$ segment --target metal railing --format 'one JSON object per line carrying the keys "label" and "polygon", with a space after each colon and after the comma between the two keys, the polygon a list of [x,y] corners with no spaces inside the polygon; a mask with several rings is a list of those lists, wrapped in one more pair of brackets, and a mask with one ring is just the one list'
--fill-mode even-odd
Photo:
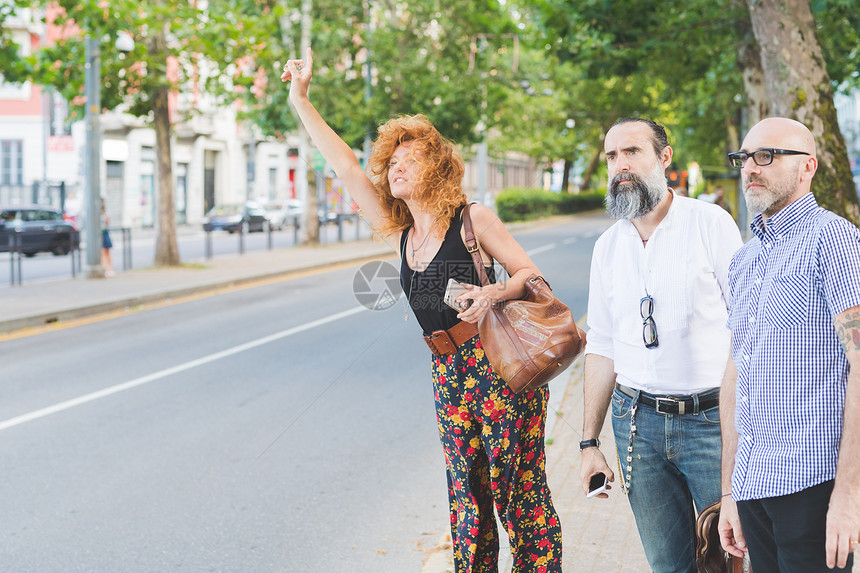
{"label": "metal railing", "polygon": [[109,233],[121,233],[122,270],[125,271],[132,269],[132,253],[131,232],[131,228],[127,227],[110,227],[106,229]]}
{"label": "metal railing", "polygon": [[[355,226],[355,240],[359,240],[361,231],[361,219],[357,213],[334,213],[334,217],[330,217],[330,213],[323,213],[319,219],[320,229],[324,231],[327,224],[337,224],[337,237],[336,242],[344,242],[344,222],[354,221]],[[205,234],[204,241],[204,257],[210,260],[213,256],[212,235],[212,229],[204,229]],[[247,223],[239,226],[237,230],[238,240],[238,253],[241,255],[245,253],[245,236],[248,232]],[[300,238],[301,215],[293,215],[292,220],[293,236],[293,246],[298,246]],[[273,250],[272,227],[267,220],[264,224],[264,231],[267,235],[267,250]],[[320,232],[320,244],[325,243],[325,232]]]}
{"label": "metal railing", "polygon": [[[8,237],[8,250],[10,257],[10,286],[21,286],[23,279],[22,261],[26,253],[24,249],[24,233],[18,230],[10,230]],[[71,275],[74,279],[81,270],[80,235],[78,231],[74,230],[69,233],[69,250],[66,254],[69,256],[71,263]]]}

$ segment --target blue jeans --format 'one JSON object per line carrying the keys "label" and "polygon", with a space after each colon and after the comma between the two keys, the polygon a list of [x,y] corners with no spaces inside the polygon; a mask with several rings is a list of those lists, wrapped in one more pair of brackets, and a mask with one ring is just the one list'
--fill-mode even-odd
{"label": "blue jeans", "polygon": [[[721,439],[718,406],[695,413],[676,415],[659,413],[653,408],[640,403],[635,413],[636,433],[633,442],[631,484],[628,497],[649,564],[655,573],[696,573],[695,552],[696,539],[695,528],[696,513],[720,498],[720,471]],[[611,404],[613,429],[622,471],[619,480],[626,479],[631,409],[634,400],[615,389]]]}

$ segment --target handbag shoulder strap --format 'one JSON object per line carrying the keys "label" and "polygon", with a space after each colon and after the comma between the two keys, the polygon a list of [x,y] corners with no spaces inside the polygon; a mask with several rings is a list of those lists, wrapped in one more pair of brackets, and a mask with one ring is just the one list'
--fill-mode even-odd
{"label": "handbag shoulder strap", "polygon": [[471,202],[464,207],[463,214],[463,225],[465,233],[465,245],[471,256],[477,272],[483,286],[489,285],[490,282],[483,264],[483,261],[480,254],[476,237],[472,225],[470,213]]}

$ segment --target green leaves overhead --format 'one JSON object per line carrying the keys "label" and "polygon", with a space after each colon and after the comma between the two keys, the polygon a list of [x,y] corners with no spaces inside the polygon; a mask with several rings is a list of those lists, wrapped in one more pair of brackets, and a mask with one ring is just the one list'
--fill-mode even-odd
{"label": "green leaves overhead", "polygon": [[[357,147],[369,128],[375,134],[376,127],[395,115],[423,113],[448,137],[464,145],[476,141],[475,126],[479,122],[482,97],[479,71],[468,71],[472,41],[476,34],[501,34],[515,30],[512,20],[504,8],[493,0],[457,0],[443,3],[427,0],[404,3],[388,2],[343,2],[339,0],[319,0],[313,3],[313,24],[314,76],[310,95],[323,116],[348,143]],[[266,34],[272,40],[259,63],[269,74],[264,97],[250,103],[260,112],[256,116],[265,133],[284,133],[283,117],[271,109],[285,100],[279,93],[288,90],[277,78],[288,57],[299,55],[299,18],[289,10],[280,16],[268,18]],[[365,83],[368,48],[371,56],[370,96],[365,98]]]}
{"label": "green leaves overhead", "polygon": [[[51,46],[39,50],[34,56],[32,78],[38,83],[52,85],[70,102],[73,115],[81,115],[84,83],[84,40],[87,34],[101,39],[102,108],[121,109],[137,116],[150,117],[152,94],[162,85],[190,100],[180,110],[194,107],[194,94],[198,92],[221,101],[250,83],[243,61],[254,49],[242,35],[246,19],[234,3],[215,0],[199,4],[169,0],[141,3],[128,0],[94,1],[60,0],[57,4],[61,10],[53,21],[54,25],[65,27],[71,32]],[[114,46],[119,33],[129,34],[134,39],[134,51],[122,53]]]}
{"label": "green leaves overhead", "polygon": [[[516,150],[546,162],[562,159],[588,161],[600,150],[602,133],[618,118],[633,115],[649,116],[668,126],[679,164],[694,161],[722,170],[725,150],[739,130],[746,99],[737,54],[750,23],[745,0],[447,0],[315,0],[312,4],[312,41],[316,67],[310,95],[322,114],[351,145],[359,146],[367,133],[397,114],[424,113],[450,138],[467,147],[482,137],[477,128],[482,121],[493,151]],[[79,31],[31,58],[19,61],[0,27],[0,54],[6,78],[30,76],[36,82],[54,85],[80,112],[83,92],[83,29],[102,38],[103,106],[150,118],[151,94],[165,84],[189,112],[240,99],[242,116],[255,121],[266,135],[282,138],[296,126],[279,73],[289,57],[300,57],[301,0],[234,0],[133,2],[129,0],[59,0],[65,14],[58,22]],[[855,0],[810,0],[828,72],[835,85],[860,84],[860,17]],[[129,32],[135,40],[135,52],[123,55],[113,47],[118,32]],[[371,62],[370,87],[366,96],[366,61]],[[9,10],[0,7],[0,26]]]}

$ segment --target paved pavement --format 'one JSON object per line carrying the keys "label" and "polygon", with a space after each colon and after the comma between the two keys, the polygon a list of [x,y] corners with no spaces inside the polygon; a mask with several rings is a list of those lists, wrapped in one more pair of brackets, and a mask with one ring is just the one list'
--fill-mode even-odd
{"label": "paved pavement", "polygon": [[[297,247],[279,250],[248,252],[244,255],[222,256],[176,268],[131,270],[107,279],[71,278],[31,283],[18,287],[5,287],[0,290],[0,339],[25,335],[47,328],[63,327],[75,319],[152,304],[241,284],[268,280],[336,265],[393,256],[392,250],[385,243],[366,240],[314,247]],[[571,368],[568,379],[553,382],[552,419],[548,425],[551,442],[547,449],[547,468],[554,501],[563,525],[564,573],[613,572],[637,573],[649,571],[627,501],[616,487],[608,500],[586,499],[579,484],[579,442],[582,423],[582,361]],[[435,550],[429,552],[422,573],[441,573],[453,570],[450,557],[450,539],[442,538]],[[558,224],[574,219],[565,217],[529,225]],[[605,443],[612,443],[608,422],[601,436]],[[505,555],[508,560],[502,571],[510,571],[510,559]]]}

